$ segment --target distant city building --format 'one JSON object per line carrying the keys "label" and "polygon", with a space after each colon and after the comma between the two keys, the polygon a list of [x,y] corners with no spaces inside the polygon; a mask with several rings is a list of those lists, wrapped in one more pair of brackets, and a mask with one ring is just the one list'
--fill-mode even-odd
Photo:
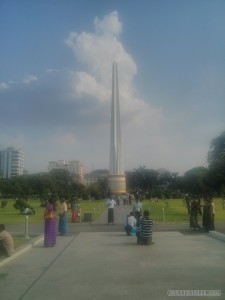
{"label": "distant city building", "polygon": [[59,160],[57,161],[53,161],[49,162],[48,170],[49,172],[55,169],[63,169],[68,171],[72,176],[74,180],[80,182],[80,183],[84,183],[84,168],[83,164],[79,161],[75,160],[71,161]]}
{"label": "distant city building", "polygon": [[5,178],[9,178],[20,175],[23,175],[24,171],[24,153],[20,150],[18,150],[13,147],[9,147],[5,150],[1,150],[0,153],[0,176],[4,177]]}
{"label": "distant city building", "polygon": [[95,170],[87,174],[85,174],[85,181],[86,185],[89,185],[96,182],[100,180],[107,180],[109,173],[110,172],[106,169],[98,169],[96,170]]}

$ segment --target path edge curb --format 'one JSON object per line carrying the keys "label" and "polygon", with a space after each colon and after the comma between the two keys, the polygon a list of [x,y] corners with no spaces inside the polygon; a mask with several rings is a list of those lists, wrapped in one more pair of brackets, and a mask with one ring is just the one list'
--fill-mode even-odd
{"label": "path edge curb", "polygon": [[31,249],[35,246],[41,243],[44,239],[44,235],[42,234],[37,237],[29,241],[28,244],[22,246],[15,250],[14,254],[12,256],[5,258],[1,261],[0,262],[0,267],[1,267],[15,259],[24,253]]}

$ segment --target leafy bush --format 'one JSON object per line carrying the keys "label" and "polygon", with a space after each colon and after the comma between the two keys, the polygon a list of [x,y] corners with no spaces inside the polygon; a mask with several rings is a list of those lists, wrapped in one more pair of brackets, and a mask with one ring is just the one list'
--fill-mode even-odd
{"label": "leafy bush", "polygon": [[7,200],[2,200],[1,203],[1,208],[5,208],[6,207],[8,203]]}
{"label": "leafy bush", "polygon": [[30,208],[30,205],[23,199],[16,199],[16,202],[14,204],[15,209],[21,210],[20,211],[21,213],[25,211],[24,210],[27,208]]}

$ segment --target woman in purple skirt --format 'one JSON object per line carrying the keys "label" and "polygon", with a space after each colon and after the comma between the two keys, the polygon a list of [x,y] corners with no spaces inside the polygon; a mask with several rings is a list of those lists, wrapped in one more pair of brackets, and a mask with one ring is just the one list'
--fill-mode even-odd
{"label": "woman in purple skirt", "polygon": [[47,247],[53,247],[56,243],[56,226],[57,228],[56,220],[56,216],[55,211],[56,213],[56,208],[55,201],[52,199],[50,199],[48,204],[45,210],[44,216],[45,220],[44,229],[44,246]]}

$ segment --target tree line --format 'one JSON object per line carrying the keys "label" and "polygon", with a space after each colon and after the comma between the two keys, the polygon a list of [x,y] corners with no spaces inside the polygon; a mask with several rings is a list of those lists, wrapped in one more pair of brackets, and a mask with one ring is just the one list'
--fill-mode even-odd
{"label": "tree line", "polygon": [[[220,135],[212,140],[210,146],[207,159],[207,167],[200,166],[190,169],[181,176],[173,172],[149,169],[144,166],[140,166],[132,171],[126,172],[127,191],[131,193],[138,193],[148,198],[168,199],[173,198],[180,198],[186,193],[192,194],[196,196],[204,196],[209,194],[213,196],[217,196],[221,197],[225,195],[225,131]],[[107,184],[107,179],[100,180],[97,182],[87,186],[73,180],[73,179],[67,170],[53,170],[48,173],[29,174],[10,178],[11,179],[0,178],[0,196],[3,198],[37,198],[45,200],[51,197],[64,197],[68,199],[76,198],[81,199],[101,199],[106,197],[108,191]]]}

